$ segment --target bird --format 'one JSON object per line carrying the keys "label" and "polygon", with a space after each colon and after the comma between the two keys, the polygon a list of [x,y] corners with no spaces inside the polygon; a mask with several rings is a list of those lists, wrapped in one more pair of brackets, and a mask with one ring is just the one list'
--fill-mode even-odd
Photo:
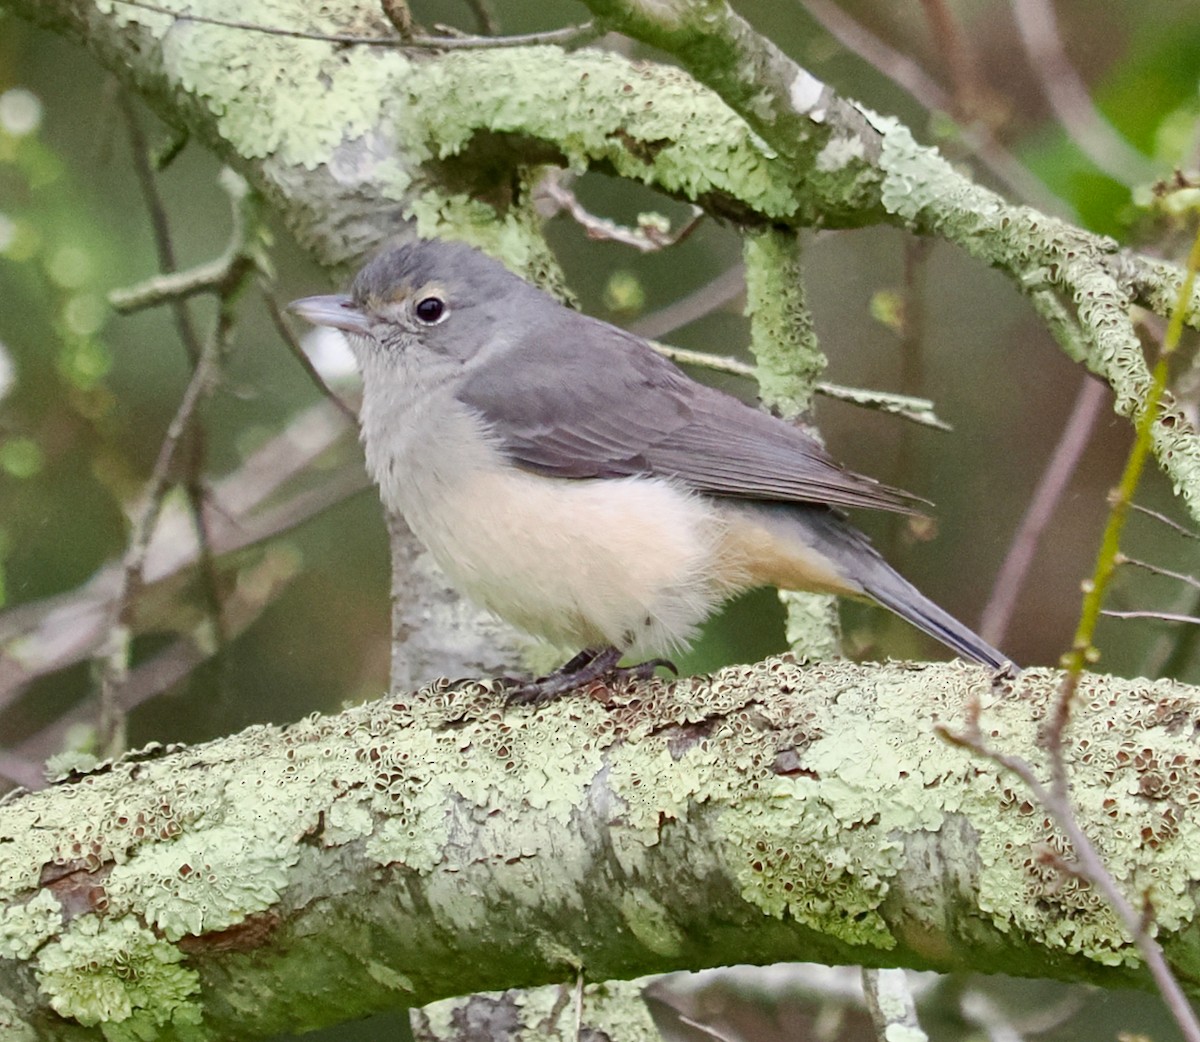
{"label": "bird", "polygon": [[[889,565],[843,512],[846,507],[918,513],[923,500],[840,466],[804,429],[691,378],[639,336],[570,308],[464,242],[416,238],[383,248],[355,277],[349,293],[305,297],[288,306],[307,321],[343,331],[364,379],[360,424],[366,462],[386,509],[399,514],[459,591],[510,623],[559,647],[583,649],[553,674],[514,684],[509,697],[516,702],[544,702],[603,678],[650,675],[693,639],[701,623],[732,596],[758,585],[829,593],[878,602],[963,657],[999,671],[1014,668],[1008,658],[926,597]],[[621,668],[623,658],[650,659]]]}

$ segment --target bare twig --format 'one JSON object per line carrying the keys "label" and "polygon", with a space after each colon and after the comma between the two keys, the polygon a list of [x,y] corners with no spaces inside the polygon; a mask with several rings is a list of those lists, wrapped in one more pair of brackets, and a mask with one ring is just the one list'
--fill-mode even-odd
{"label": "bare twig", "polygon": [[123,749],[124,718],[115,694],[127,676],[131,638],[131,612],[143,584],[146,558],[180,444],[193,421],[198,405],[215,386],[220,360],[233,329],[233,314],[230,303],[255,268],[257,251],[250,243],[257,231],[252,217],[254,202],[244,182],[230,172],[221,180],[233,201],[234,223],[231,245],[223,260],[225,269],[214,285],[219,286],[222,298],[214,331],[204,345],[186,390],[166,432],[145,490],[143,503],[133,516],[129,544],[124,559],[107,636],[98,650],[96,662],[100,691],[99,745],[104,755],[116,755]]}
{"label": "bare twig", "polygon": [[[954,99],[915,62],[872,34],[832,0],[804,0],[804,8],[832,36],[907,92],[929,111],[951,113],[955,111]],[[1075,213],[1068,203],[1055,195],[999,142],[989,129],[978,124],[959,126],[962,143],[1012,194],[1045,210],[1066,217]]]}
{"label": "bare twig", "polygon": [[582,1042],[583,1021],[584,1013],[584,983],[585,977],[583,969],[579,968],[577,972],[574,990],[574,1037],[577,1042]]}
{"label": "bare twig", "polygon": [[1189,574],[1167,569],[1157,565],[1119,553],[1116,562],[1118,566],[1127,565],[1145,570],[1157,575],[1173,579],[1200,590],[1200,580]]}
{"label": "bare twig", "polygon": [[648,217],[639,220],[637,228],[630,228],[593,214],[580,204],[575,194],[562,183],[562,172],[552,168],[544,177],[538,187],[539,194],[553,203],[557,211],[567,212],[585,231],[589,239],[624,244],[645,253],[657,252],[686,239],[697,227],[705,215],[701,207],[693,206],[690,218],[677,229],[671,230],[665,222]]}
{"label": "bare twig", "polygon": [[[931,245],[931,240],[913,237],[907,240],[904,247],[903,290],[902,304],[899,317],[900,391],[907,395],[915,395],[925,384],[925,315],[923,281]],[[914,445],[912,429],[904,425],[898,433],[894,481],[902,487],[914,486]],[[895,514],[889,525],[888,532],[892,559],[901,565],[901,536],[907,530],[908,518]],[[940,0],[924,0],[928,3],[940,4]]]}
{"label": "bare twig", "polygon": [[1124,184],[1134,184],[1153,179],[1156,175],[1155,166],[1133,147],[1096,108],[1086,86],[1067,57],[1052,6],[1047,0],[1011,0],[1012,10],[1031,69],[1037,77],[1048,101],[1067,134],[1095,166],[1112,178]]}
{"label": "bare twig", "polygon": [[749,379],[754,379],[754,366],[735,358],[711,354],[704,352],[650,341],[650,346],[661,355],[677,363],[706,369],[717,372]]}
{"label": "bare twig", "polygon": [[1087,445],[1107,392],[1103,384],[1085,375],[1081,383],[1073,408],[1022,518],[993,586],[991,595],[983,612],[979,630],[981,636],[992,644],[1002,644],[1014,611],[1019,594],[1025,582],[1042,536],[1059,503]]}
{"label": "bare twig", "polygon": [[406,0],[381,0],[381,9],[388,20],[397,31],[400,40],[406,43],[410,43],[414,35],[414,20],[410,9]]}
{"label": "bare twig", "polygon": [[500,36],[500,25],[489,0],[466,0],[475,17],[479,34],[485,36]]}
{"label": "bare twig", "polygon": [[[253,452],[241,467],[215,485],[208,499],[211,544],[216,553],[227,554],[246,549],[287,530],[367,487],[367,478],[360,462],[331,471],[322,470],[320,483],[264,510],[264,504],[280,495],[282,489],[340,441],[347,442],[345,420],[324,401],[303,412],[282,431]],[[122,566],[117,562],[100,570],[85,584],[73,591],[0,612],[0,710],[15,701],[24,689],[37,678],[87,659],[101,642],[119,590]],[[178,506],[168,503],[153,533],[144,570],[144,584],[159,584],[193,566],[200,552],[195,529]]]}
{"label": "bare twig", "polygon": [[1102,616],[1120,619],[1151,619],[1168,622],[1200,625],[1200,618],[1183,614],[1150,610],[1114,610],[1106,609],[1101,612]]}
{"label": "bare twig", "polygon": [[[208,537],[204,505],[205,491],[202,478],[206,457],[206,440],[200,426],[191,428],[186,455],[185,474],[182,482],[199,540],[199,565],[201,584],[215,643],[219,647],[224,644],[219,591],[214,559]],[[118,92],[118,100],[125,118],[130,140],[132,160],[153,232],[160,271],[168,274],[177,271],[177,262],[165,206],[159,192],[154,163],[130,95],[124,90]],[[179,298],[168,301],[182,343],[193,370],[197,366],[202,350],[186,300]]]}
{"label": "bare twig", "polygon": [[1071,870],[1084,878],[1104,896],[1139,949],[1158,989],[1187,1042],[1200,1042],[1200,1024],[1170,967],[1141,910],[1131,905],[1079,824],[1069,800],[1069,788],[1058,783],[1059,770],[1066,774],[1061,742],[1047,751],[1060,767],[1051,766],[1054,779],[1050,787],[1043,785],[1028,762],[1019,757],[1001,753],[987,744],[979,727],[976,711],[964,732],[953,732],[943,725],[937,725],[939,730],[950,742],[970,749],[1018,776],[1030,790],[1035,800],[1052,818],[1069,842],[1077,860]]}
{"label": "bare twig", "polygon": [[887,1042],[900,1036],[909,1042],[925,1042],[928,1038],[918,1019],[914,997],[905,970],[900,968],[875,969],[866,967],[862,971],[863,992],[867,1008],[878,1042]]}
{"label": "bare twig", "polygon": [[934,40],[945,60],[954,89],[954,106],[951,111],[958,116],[970,119],[976,116],[984,90],[976,71],[979,63],[956,19],[944,0],[921,0]]}
{"label": "bare twig", "polygon": [[1063,660],[1066,670],[1062,693],[1054,713],[1056,723],[1051,733],[1061,735],[1070,711],[1070,704],[1086,664],[1094,661],[1098,654],[1093,645],[1093,635],[1107,589],[1115,570],[1122,532],[1147,459],[1150,455],[1153,431],[1163,404],[1163,399],[1170,372],[1170,360],[1180,342],[1185,318],[1200,264],[1200,231],[1193,240],[1184,277],[1170,318],[1143,407],[1135,426],[1135,438],[1119,483],[1111,501],[1111,507],[1093,576],[1086,584],[1081,615],[1071,649]]}
{"label": "bare twig", "polygon": [[567,47],[580,46],[600,36],[602,32],[590,22],[555,30],[504,37],[490,36],[441,36],[433,37],[415,34],[407,40],[399,36],[364,36],[289,29],[234,19],[227,19],[179,11],[143,0],[117,0],[117,2],[154,13],[170,16],[181,22],[191,22],[278,36],[354,46],[408,47],[440,50],[548,45]]}
{"label": "bare twig", "polygon": [[[676,362],[751,379],[755,377],[754,366],[737,359],[658,343],[657,338],[730,304],[745,294],[744,265],[739,263],[693,293],[630,324],[630,331],[648,339],[657,351]],[[930,400],[908,395],[856,388],[827,381],[817,381],[816,391],[827,397],[887,413],[934,429],[949,431],[952,427],[937,416]]]}
{"label": "bare twig", "polygon": [[1135,503],[1130,505],[1133,511],[1149,517],[1170,528],[1178,534],[1190,539],[1200,539],[1200,533],[1184,526],[1163,514],[1150,508]]}
{"label": "bare twig", "polygon": [[[165,206],[159,192],[147,142],[128,91],[119,90],[118,101],[124,115],[130,142],[132,162],[149,218],[157,255],[160,273],[175,273],[178,267]],[[199,359],[201,346],[185,300],[177,297],[169,302],[180,340],[186,351],[193,368]]]}
{"label": "bare twig", "polygon": [[291,353],[318,391],[334,405],[352,424],[357,425],[357,412],[334,391],[329,386],[303,349],[288,325],[276,300],[271,292],[263,287],[262,295],[270,317],[278,333]]}
{"label": "bare twig", "polygon": [[[117,694],[120,710],[127,713],[184,679],[219,650],[210,642],[186,636],[178,638],[161,651],[132,669]],[[266,560],[250,566],[243,571],[244,582],[236,583],[223,606],[229,638],[242,634],[284,590],[295,574],[297,564],[291,554],[267,554]],[[18,762],[39,763],[62,750],[73,730],[85,726],[95,718],[95,704],[85,701],[7,751]],[[29,788],[40,788],[44,781],[37,780],[30,784],[27,772],[19,776],[8,773],[4,760],[0,758],[0,772]]]}
{"label": "bare twig", "polygon": [[[1144,657],[1138,671],[1139,675],[1151,677],[1182,675],[1200,640],[1200,627],[1183,626],[1170,628],[1160,634]],[[1190,590],[1184,590],[1176,602],[1175,614],[1194,617],[1200,609],[1200,594]]]}
{"label": "bare twig", "polygon": [[206,293],[222,294],[239,281],[242,273],[231,264],[232,256],[227,254],[212,261],[181,272],[170,272],[147,279],[133,287],[111,290],[107,298],[114,309],[122,314],[130,314],[149,308],[183,301],[190,297]]}
{"label": "bare twig", "polygon": [[643,316],[629,326],[630,331],[650,340],[654,340],[731,304],[745,296],[745,269],[742,263],[738,262],[720,275],[692,293],[656,311]]}
{"label": "bare twig", "polygon": [[209,393],[215,381],[221,343],[215,335],[205,345],[184,395],[166,433],[144,494],[144,502],[134,515],[129,544],[122,568],[122,577],[107,638],[101,645],[97,662],[101,693],[100,704],[99,742],[106,756],[118,755],[124,749],[123,718],[116,700],[116,690],[127,677],[131,638],[131,609],[141,589],[147,549],[168,485],[171,467],[181,440],[189,427],[200,400]]}
{"label": "bare twig", "polygon": [[45,784],[45,774],[41,761],[6,750],[0,750],[0,777],[8,779],[16,785],[32,791]]}
{"label": "bare twig", "polygon": [[929,399],[868,389],[853,388],[825,381],[818,381],[815,388],[817,392],[827,397],[868,408],[899,417],[926,427],[946,432],[953,430],[951,425],[935,414],[933,402]]}

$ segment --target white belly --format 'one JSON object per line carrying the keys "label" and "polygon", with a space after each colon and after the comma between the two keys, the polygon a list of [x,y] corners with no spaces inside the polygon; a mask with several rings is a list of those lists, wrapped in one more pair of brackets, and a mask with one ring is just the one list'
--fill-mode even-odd
{"label": "white belly", "polygon": [[516,626],[570,649],[612,644],[636,654],[665,653],[687,643],[698,625],[727,594],[708,579],[720,529],[705,501],[658,479],[580,480],[553,479],[510,469],[475,473],[439,498],[411,496],[405,520],[461,590]]}
{"label": "white belly", "polygon": [[458,589],[512,624],[570,650],[612,645],[636,655],[671,653],[688,643],[700,623],[733,592],[763,583],[843,593],[862,592],[838,567],[805,545],[802,518],[782,518],[749,504],[704,497],[657,476],[584,480],[551,478],[517,469],[495,448],[479,418],[451,399],[417,406],[407,401],[407,424],[387,424],[384,410],[401,408],[398,403],[368,395],[363,412],[364,428],[380,428],[366,440],[367,459],[388,509],[399,512]]}

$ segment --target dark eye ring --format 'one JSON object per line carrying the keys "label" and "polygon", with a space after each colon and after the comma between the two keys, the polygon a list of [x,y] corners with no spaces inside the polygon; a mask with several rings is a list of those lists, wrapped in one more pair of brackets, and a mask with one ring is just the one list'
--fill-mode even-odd
{"label": "dark eye ring", "polygon": [[447,314],[447,308],[445,303],[440,297],[430,296],[420,300],[414,307],[414,313],[419,321],[428,325],[434,325],[441,321]]}

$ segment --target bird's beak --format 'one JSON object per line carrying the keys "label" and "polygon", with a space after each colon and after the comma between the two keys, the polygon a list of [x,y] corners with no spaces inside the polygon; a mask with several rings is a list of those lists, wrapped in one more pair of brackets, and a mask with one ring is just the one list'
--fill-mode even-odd
{"label": "bird's beak", "polygon": [[287,305],[289,309],[314,325],[330,327],[353,333],[369,335],[369,324],[366,314],[354,304],[352,298],[345,294],[333,294],[307,297],[293,301]]}

